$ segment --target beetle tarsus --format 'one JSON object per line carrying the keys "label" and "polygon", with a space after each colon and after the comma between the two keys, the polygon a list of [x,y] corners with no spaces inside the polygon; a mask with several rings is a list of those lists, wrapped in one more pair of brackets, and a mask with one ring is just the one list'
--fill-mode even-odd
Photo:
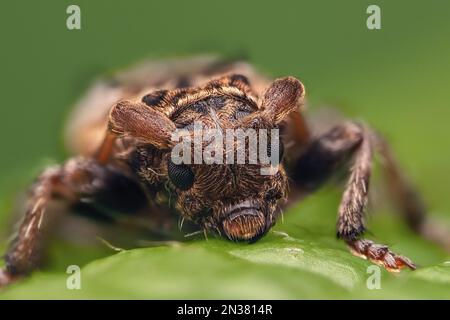
{"label": "beetle tarsus", "polygon": [[415,271],[416,267],[415,265],[409,258],[399,255],[398,255],[391,251],[388,246],[374,243],[373,241],[364,239],[360,239],[354,240],[345,241],[354,255],[367,259],[378,265],[383,266],[387,270],[391,272],[398,272],[402,269],[407,267]]}

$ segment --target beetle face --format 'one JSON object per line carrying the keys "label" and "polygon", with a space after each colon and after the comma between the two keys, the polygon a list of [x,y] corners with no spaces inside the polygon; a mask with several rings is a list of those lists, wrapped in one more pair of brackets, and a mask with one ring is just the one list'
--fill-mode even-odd
{"label": "beetle face", "polygon": [[[278,214],[277,207],[278,201],[286,196],[287,180],[285,172],[280,164],[282,150],[278,135],[272,137],[271,133],[279,129],[262,119],[257,119],[249,124],[245,121],[257,112],[258,108],[252,101],[223,96],[210,96],[185,108],[184,112],[174,119],[176,124],[184,133],[183,138],[189,137],[187,150],[183,149],[182,154],[190,153],[185,162],[173,161],[175,147],[167,164],[167,175],[177,194],[177,207],[184,217],[196,222],[207,230],[212,230],[234,241],[255,241],[267,232],[274,223]],[[260,156],[261,152],[267,156],[268,164]],[[200,161],[195,161],[195,150],[199,156]],[[263,170],[273,170],[269,175]],[[271,157],[274,152],[278,153],[276,157]],[[276,163],[269,162],[275,158]]]}
{"label": "beetle face", "polygon": [[287,188],[287,179],[284,170],[280,167],[275,175],[261,175],[261,165],[241,164],[229,165],[225,164],[219,165],[204,165],[182,166],[179,177],[183,174],[181,170],[190,169],[189,177],[193,179],[192,185],[188,190],[178,190],[177,207],[184,217],[196,222],[205,229],[214,231],[230,240],[239,241],[255,241],[265,234],[275,222],[278,213],[277,206],[278,202],[286,196]]}
{"label": "beetle face", "polygon": [[[160,136],[155,132],[156,146],[170,145],[169,151],[164,154],[161,171],[165,173],[166,180],[176,199],[176,206],[184,217],[199,224],[206,230],[214,231],[231,240],[238,241],[255,241],[265,234],[275,222],[278,212],[277,208],[278,202],[287,196],[287,178],[281,162],[282,146],[277,129],[280,122],[284,120],[290,112],[297,110],[302,104],[304,92],[303,85],[297,80],[290,77],[274,81],[259,100],[253,95],[245,77],[235,75],[209,82],[205,87],[178,92],[161,92],[147,96],[155,99],[147,99],[146,104],[166,114],[169,118],[157,123],[164,123],[161,130],[166,133],[174,127],[178,129],[173,133],[170,141],[161,142]],[[188,137],[187,149],[183,139],[174,139],[174,134],[183,132],[179,137]]]}

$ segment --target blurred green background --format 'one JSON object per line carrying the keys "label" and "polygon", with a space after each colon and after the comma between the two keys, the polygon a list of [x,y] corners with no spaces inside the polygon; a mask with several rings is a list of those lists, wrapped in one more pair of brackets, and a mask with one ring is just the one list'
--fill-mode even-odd
{"label": "blurred green background", "polygon": [[[304,82],[312,112],[316,106],[333,105],[348,117],[363,119],[386,135],[405,169],[423,194],[432,215],[450,227],[450,152],[448,145],[450,134],[450,1],[369,1],[359,0],[335,1],[109,1],[6,1],[0,3],[0,61],[1,107],[0,204],[1,248],[5,246],[10,215],[16,197],[47,163],[62,161],[65,157],[62,135],[64,123],[71,106],[96,77],[145,59],[213,53],[229,57],[243,57],[265,73],[275,76],[294,75]],[[368,290],[365,285],[367,262],[351,256],[342,244],[334,239],[334,230],[340,193],[338,188],[328,187],[290,210],[276,229],[289,235],[274,233],[252,246],[233,245],[221,240],[198,240],[172,246],[133,250],[95,261],[83,269],[83,290],[65,290],[65,269],[68,264],[84,264],[101,256],[112,255],[111,251],[61,245],[52,250],[53,265],[1,294],[5,298],[334,298],[450,298],[450,255],[414,235],[383,207],[368,221],[372,238],[391,245],[394,250],[408,256],[424,268],[413,273],[405,272],[396,277],[383,272],[382,290]],[[66,30],[66,8],[70,3],[81,6],[82,30]],[[366,26],[366,9],[370,3],[381,6],[382,30],[368,30]]]}

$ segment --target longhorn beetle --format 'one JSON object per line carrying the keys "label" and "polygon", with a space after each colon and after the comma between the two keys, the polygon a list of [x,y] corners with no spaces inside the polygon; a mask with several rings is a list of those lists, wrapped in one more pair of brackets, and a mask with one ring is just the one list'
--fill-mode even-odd
{"label": "longhorn beetle", "polygon": [[[120,211],[158,211],[160,216],[175,213],[197,225],[206,232],[219,235],[233,241],[255,242],[266,234],[275,223],[288,196],[291,202],[315,191],[342,167],[348,171],[347,183],[338,209],[337,236],[346,242],[352,252],[394,271],[407,267],[415,269],[414,263],[406,257],[393,253],[387,246],[378,244],[363,237],[365,229],[364,212],[368,197],[373,155],[377,151],[383,158],[382,166],[389,182],[388,187],[407,223],[415,231],[450,248],[450,238],[434,231],[435,226],[426,219],[424,206],[416,192],[403,175],[384,139],[365,124],[353,121],[344,121],[313,135],[314,128],[303,115],[305,92],[304,84],[292,76],[271,81],[244,62],[226,62],[210,58],[192,58],[150,63],[117,74],[110,80],[97,82],[77,106],[67,128],[67,142],[70,150],[77,155],[60,165],[49,167],[40,174],[30,190],[24,216],[16,235],[5,255],[6,266],[0,273],[0,283],[4,285],[30,272],[40,264],[43,250],[43,236],[49,228],[51,216],[46,214],[54,200],[59,199],[72,206],[82,203],[103,208],[111,207]],[[194,121],[201,121],[204,127],[223,131],[227,129],[279,129],[281,134],[278,151],[282,161],[276,165],[276,173],[268,175],[261,174],[262,163],[194,164],[176,163],[170,158],[174,145],[172,134],[180,129],[192,134]]]}

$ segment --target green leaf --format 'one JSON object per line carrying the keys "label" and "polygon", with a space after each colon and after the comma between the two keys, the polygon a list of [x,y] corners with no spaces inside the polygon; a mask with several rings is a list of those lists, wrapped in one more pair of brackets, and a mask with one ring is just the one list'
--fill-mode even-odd
{"label": "green leaf", "polygon": [[[53,264],[48,272],[34,273],[32,277],[10,287],[0,294],[1,299],[35,298],[52,299],[94,298],[107,299],[166,299],[309,299],[313,298],[330,299],[363,298],[449,298],[450,288],[450,269],[448,262],[434,266],[420,269],[414,272],[404,271],[400,274],[392,275],[380,268],[381,290],[371,290],[365,285],[369,276],[368,269],[371,263],[350,254],[346,248],[338,241],[329,237],[323,240],[317,236],[315,241],[312,230],[308,237],[295,238],[283,231],[274,231],[260,241],[254,244],[236,244],[222,239],[196,240],[184,243],[174,242],[169,245],[150,248],[127,250],[90,262],[81,269],[81,290],[68,290],[65,283],[70,275],[65,273],[68,265],[75,262],[82,263],[86,260],[86,256],[95,256],[95,251],[87,252],[86,248],[80,249],[69,248],[54,250],[55,260],[59,262]],[[292,217],[298,216],[297,208],[293,208]],[[98,255],[104,256],[105,252],[99,250]],[[334,246],[329,245],[334,240]]]}

